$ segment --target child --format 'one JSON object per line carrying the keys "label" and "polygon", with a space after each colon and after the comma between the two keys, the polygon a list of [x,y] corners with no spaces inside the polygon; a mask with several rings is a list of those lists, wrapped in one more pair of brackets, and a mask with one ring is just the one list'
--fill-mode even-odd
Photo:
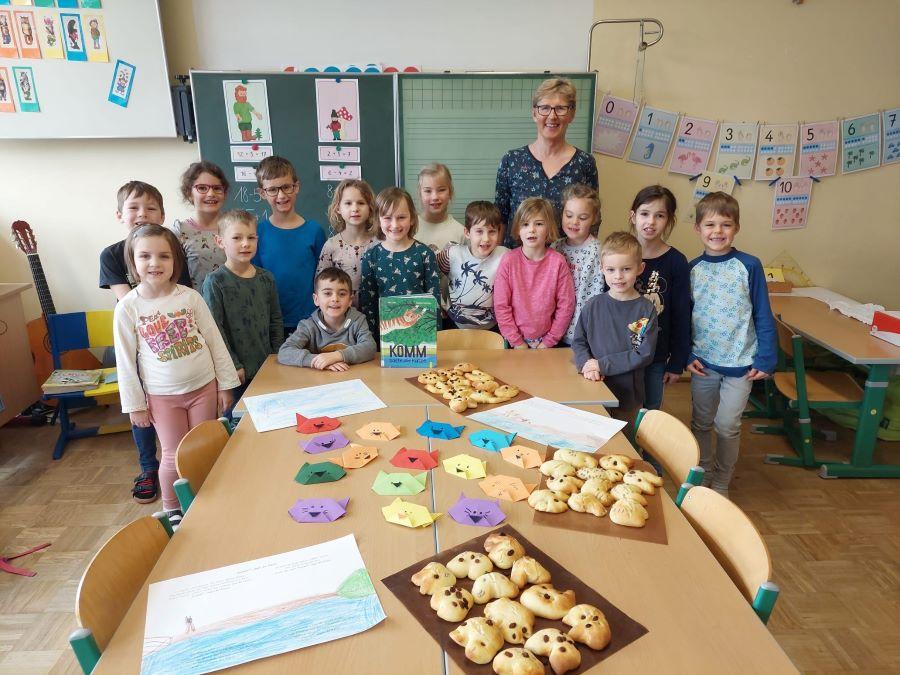
{"label": "child", "polygon": [[225,411],[231,404],[230,390],[240,385],[234,366],[210,312],[199,293],[175,282],[186,262],[179,242],[171,231],[159,225],[147,224],[132,230],[126,240],[125,259],[131,273],[140,283],[116,305],[113,325],[122,411],[129,414],[133,424],[144,428],[153,424],[159,436],[162,450],[159,475],[164,508],[175,526],[182,516],[172,483],[178,478],[175,466],[175,452],[180,441],[190,429],[203,421],[216,419],[218,410]]}
{"label": "child", "polygon": [[228,192],[229,183],[222,169],[212,162],[200,161],[191,164],[182,176],[180,189],[183,199],[194,207],[194,216],[183,220],[175,220],[171,228],[179,239],[184,249],[193,289],[202,290],[206,276],[220,267],[225,263],[225,255],[222,250],[216,243],[218,217]]}
{"label": "child", "polygon": [[589,299],[605,290],[600,261],[600,243],[596,236],[601,222],[600,201],[596,190],[584,185],[576,184],[564,189],[562,197],[562,227],[565,237],[558,239],[552,244],[552,248],[562,254],[566,259],[573,275],[576,300],[575,311],[562,342],[570,346],[574,340],[576,324],[583,306]]}
{"label": "child", "polygon": [[330,267],[336,267],[346,272],[352,280],[352,306],[359,308],[358,293],[361,275],[361,259],[366,250],[374,243],[377,226],[375,215],[374,193],[369,185],[364,180],[348,179],[342,181],[335,191],[328,213],[329,219],[334,235],[326,241],[322,249],[317,268],[317,274]]}
{"label": "child", "polygon": [[434,253],[424,244],[414,238],[418,229],[418,219],[411,196],[403,188],[391,187],[379,193],[375,201],[380,228],[378,235],[379,242],[368,249],[363,257],[359,296],[360,308],[367,318],[373,336],[379,336],[379,297],[389,296],[430,293],[440,302],[439,271]]}
{"label": "child", "polygon": [[437,255],[438,266],[449,281],[449,302],[448,315],[457,328],[492,329],[496,327],[493,305],[493,291],[494,281],[501,259],[508,249],[497,244],[502,239],[503,223],[499,210],[489,201],[474,201],[466,207],[464,232],[467,242],[450,246]]}
{"label": "child", "polygon": [[318,309],[312,316],[299,322],[297,328],[278,351],[278,362],[284,365],[296,366],[341,372],[348,370],[350,365],[369,361],[376,355],[376,345],[363,314],[351,306],[352,280],[346,272],[335,267],[329,267],[316,274],[313,300]]}
{"label": "child", "polygon": [[[757,258],[733,248],[732,244],[740,228],[738,202],[724,192],[714,192],[705,196],[696,206],[695,228],[704,246],[704,253],[690,263],[690,282],[693,305],[692,320],[692,345],[687,368],[691,373],[692,415],[691,427],[701,447],[701,466],[705,469],[704,483],[726,496],[739,453],[741,417],[748,400],[753,381],[765,379],[773,372],[777,359],[777,338],[762,265]],[[714,426],[717,439],[716,448],[713,452],[711,431]]]}
{"label": "child", "polygon": [[254,215],[244,210],[232,210],[222,215],[218,220],[219,233],[216,237],[216,243],[224,252],[226,260],[223,266],[208,275],[203,287],[203,296],[220,331],[240,380],[240,386],[232,392],[234,402],[238,400],[269,354],[276,354],[284,339],[282,318],[274,276],[266,270],[254,267],[251,261],[257,250],[257,221]]}
{"label": "child", "polygon": [[436,253],[451,245],[462,241],[463,227],[448,211],[454,193],[451,174],[447,166],[437,163],[424,166],[418,175],[418,191],[422,209],[422,217],[424,225],[417,239],[427,245]]}
{"label": "child", "polygon": [[[163,197],[155,186],[139,181],[129,181],[118,190],[116,218],[129,230],[147,223],[161,225],[164,220]],[[156,434],[153,427],[140,427],[132,424],[132,435],[138,450],[141,472],[134,480],[132,495],[136,503],[150,503],[156,501],[158,494],[158,475],[159,463],[157,459]],[[121,300],[138,282],[129,273],[124,254],[125,239],[103,249],[100,255],[99,287],[113,290],[117,300]],[[190,280],[186,268],[180,273],[179,284],[190,286]]]}
{"label": "child", "polygon": [[649,409],[660,409],[664,385],[676,382],[686,366],[691,336],[690,276],[686,256],[666,242],[675,225],[676,199],[669,189],[659,185],[644,187],[634,198],[630,213],[631,230],[641,244],[644,269],[634,287],[654,304],[659,322],[659,332],[654,360],[645,370],[645,395],[643,407]]}
{"label": "child", "polygon": [[522,244],[504,255],[497,270],[494,286],[494,310],[501,333],[513,348],[548,348],[556,346],[563,337],[575,311],[575,292],[572,274],[564,257],[547,246],[559,237],[555,209],[544,198],[532,197],[524,200],[516,211],[512,226],[512,238]]}
{"label": "child", "polygon": [[295,204],[299,193],[300,183],[293,166],[287,159],[272,155],[262,160],[257,168],[258,194],[265,199],[271,209],[271,216],[258,222],[258,250],[252,261],[254,265],[268,270],[274,275],[281,307],[286,336],[295,328],[299,321],[310,316],[315,308],[311,300],[316,266],[325,241],[324,232],[317,222],[304,218],[295,212]]}
{"label": "child", "polygon": [[602,270],[608,289],[607,293],[599,294],[587,302],[578,321],[573,348],[576,366],[585,378],[592,381],[604,381],[619,401],[616,417],[631,422],[644,399],[644,368],[651,363],[656,345],[658,325],[656,311],[652,302],[641,296],[635,288],[635,282],[644,267],[640,244],[635,237],[626,232],[614,232],[603,243],[601,257]]}

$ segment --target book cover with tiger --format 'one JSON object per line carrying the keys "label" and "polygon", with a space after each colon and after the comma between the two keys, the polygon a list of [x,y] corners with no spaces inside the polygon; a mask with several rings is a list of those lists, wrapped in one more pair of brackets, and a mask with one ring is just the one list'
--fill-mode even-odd
{"label": "book cover with tiger", "polygon": [[379,328],[381,351],[381,366],[389,368],[432,368],[437,366],[437,329],[439,313],[436,298],[430,294],[380,297],[379,302]]}

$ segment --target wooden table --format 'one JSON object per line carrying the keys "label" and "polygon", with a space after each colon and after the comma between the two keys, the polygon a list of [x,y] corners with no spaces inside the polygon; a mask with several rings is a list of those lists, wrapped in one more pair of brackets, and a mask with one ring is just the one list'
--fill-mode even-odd
{"label": "wooden table", "polygon": [[[886,391],[891,370],[900,363],[900,348],[869,334],[869,326],[829,308],[825,303],[808,297],[774,295],[770,298],[773,313],[804,338],[832,352],[851,363],[867,367],[868,373],[850,462],[817,462],[822,478],[857,477],[900,478],[900,465],[872,464],[878,426],[882,420]],[[792,463],[793,457],[768,456],[767,461],[775,463]]]}
{"label": "wooden table", "polygon": [[[472,447],[465,437],[482,426],[427,398],[422,405],[400,404],[385,409],[342,418],[341,430],[353,440],[355,430],[368,421],[391,421],[404,433],[392,442],[378,443],[380,458],[335,483],[303,486],[292,481],[300,465],[311,457],[301,452],[293,428],[259,434],[245,415],[149,578],[150,583],[331,540],[353,532],[388,619],[360,635],[238,666],[239,672],[370,673],[455,673],[438,646],[378,580],[404,567],[482,533],[483,529],[459,525],[445,515],[432,527],[414,530],[387,523],[378,510],[394,498],[377,496],[370,487],[379,470],[397,470],[387,462],[401,445],[439,451],[441,460],[463,451],[488,460],[491,472],[522,476],[536,483],[536,470],[521,470],[492,453]],[[668,497],[663,496],[670,545],[662,546],[533,526],[527,502],[503,503],[511,524],[650,630],[649,634],[602,663],[603,672],[796,672],[791,662]],[[517,372],[471,353],[453,353],[452,361],[468,360],[485,368],[537,395],[549,391],[584,392],[582,380],[571,368],[556,376],[560,349],[528,353],[530,367]],[[147,596],[146,584],[99,661],[97,673],[131,673],[139,670]],[[351,497],[347,515],[328,525],[299,525],[290,519],[286,511],[299,496]],[[471,497],[481,494],[476,482],[453,478],[440,467],[429,473],[427,490],[409,499],[444,513],[464,489]],[[466,425],[463,438],[453,441],[424,439],[414,429],[426,418]],[[393,400],[410,400],[419,394],[410,384],[392,382],[388,372],[371,386]],[[267,363],[252,386],[259,393],[287,374],[278,365]],[[319,383],[322,373],[291,368],[290,388]],[[626,439],[619,433],[606,448],[634,455]],[[408,371],[394,371],[394,377],[404,377]],[[583,407],[601,413],[601,405]],[[592,384],[593,395],[603,391]],[[517,359],[514,351],[501,352]]]}

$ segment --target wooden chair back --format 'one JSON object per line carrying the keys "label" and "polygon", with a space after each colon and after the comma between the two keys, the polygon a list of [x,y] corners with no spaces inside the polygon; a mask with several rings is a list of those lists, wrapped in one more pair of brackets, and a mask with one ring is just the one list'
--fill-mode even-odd
{"label": "wooden chair back", "polygon": [[101,651],[105,648],[143,585],[169,540],[169,536],[159,521],[150,516],[145,516],[125,526],[110,538],[90,561],[82,577],[77,591],[75,604],[76,618],[80,626],[91,630]]}
{"label": "wooden chair back", "polygon": [[779,347],[789,359],[793,359],[794,355],[793,336],[795,335],[794,331],[780,320],[776,318],[776,327]]}
{"label": "wooden chair back", "polygon": [[685,482],[691,469],[699,464],[700,448],[692,431],[675,417],[661,410],[648,410],[643,415],[637,428],[636,440],[638,445],[654,457],[678,486]]}
{"label": "wooden chair back", "polygon": [[681,505],[681,510],[726,572],[751,605],[760,585],[769,580],[772,572],[770,555],[761,534],[743,511],[727,498],[709,488],[697,486],[688,491]]}
{"label": "wooden chair back", "polygon": [[450,329],[438,331],[437,336],[437,346],[439,350],[472,349],[504,349],[504,340],[501,335],[492,331],[471,329]]}
{"label": "wooden chair back", "polygon": [[183,437],[176,450],[176,467],[179,477],[186,478],[189,482],[192,490],[196,495],[216,461],[229,438],[228,432],[220,420],[209,420],[201,423],[192,429]]}

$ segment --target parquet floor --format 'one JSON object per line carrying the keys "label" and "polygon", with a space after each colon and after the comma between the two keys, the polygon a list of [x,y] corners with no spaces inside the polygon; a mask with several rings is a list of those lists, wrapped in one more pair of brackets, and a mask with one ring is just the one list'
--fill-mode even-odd
{"label": "parquet floor", "polygon": [[[765,536],[775,562],[775,579],[783,591],[768,627],[800,670],[810,673],[863,672],[869,674],[900,673],[900,480],[821,480],[815,472],[762,464],[765,453],[787,451],[784,439],[750,434],[746,423],[741,456],[730,497],[748,513]],[[127,434],[75,441],[61,461],[50,460],[56,428],[7,427],[0,429],[0,552],[7,556],[47,541],[54,543],[50,548],[17,561],[39,574],[31,579],[0,573],[0,674],[80,673],[66,640],[74,625],[74,594],[84,566],[101,544],[123,524],[159,509],[160,503],[140,506],[130,500],[130,488],[136,471],[136,453]],[[689,419],[689,387],[678,382],[667,395],[666,408],[685,421]],[[839,428],[837,442],[819,445],[821,455],[838,457],[849,452],[852,434]],[[900,462],[900,443],[881,443],[875,460]]]}

